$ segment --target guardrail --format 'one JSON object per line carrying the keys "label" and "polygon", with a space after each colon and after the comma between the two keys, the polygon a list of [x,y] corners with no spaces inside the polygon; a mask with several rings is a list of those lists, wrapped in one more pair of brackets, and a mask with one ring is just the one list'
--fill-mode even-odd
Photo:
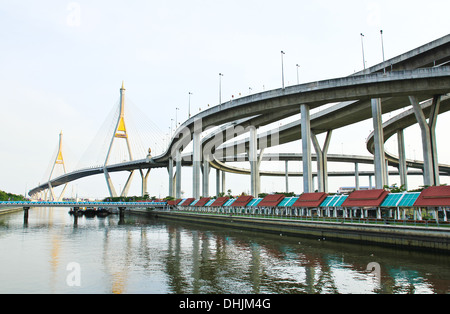
{"label": "guardrail", "polygon": [[14,206],[29,207],[84,207],[88,206],[103,207],[155,207],[166,206],[168,202],[54,202],[46,201],[40,202],[18,201],[0,201],[0,207],[10,207]]}

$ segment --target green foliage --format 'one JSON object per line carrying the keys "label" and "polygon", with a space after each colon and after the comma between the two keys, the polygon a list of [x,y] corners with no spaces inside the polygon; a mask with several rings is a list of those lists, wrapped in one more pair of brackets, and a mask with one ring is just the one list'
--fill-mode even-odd
{"label": "green foliage", "polygon": [[[293,192],[287,192],[289,193],[283,192],[276,192],[273,194],[279,194],[283,195],[287,197],[294,197],[295,195],[295,193]],[[270,194],[267,193],[259,193],[258,196],[258,198],[263,198],[268,195]]]}
{"label": "green foliage", "polygon": [[103,198],[103,202],[132,202],[143,201],[156,200],[156,197],[154,196],[153,195],[150,199],[148,195],[143,196],[145,197],[139,196],[120,197],[108,197],[104,199]]}
{"label": "green foliage", "polygon": [[384,189],[391,192],[392,193],[401,193],[406,191],[406,189],[404,185],[403,185],[399,187],[398,188],[396,183],[391,186],[384,185]]}
{"label": "green foliage", "polygon": [[5,192],[1,190],[0,191],[0,201],[25,201],[26,199],[21,195],[17,195],[10,193]]}

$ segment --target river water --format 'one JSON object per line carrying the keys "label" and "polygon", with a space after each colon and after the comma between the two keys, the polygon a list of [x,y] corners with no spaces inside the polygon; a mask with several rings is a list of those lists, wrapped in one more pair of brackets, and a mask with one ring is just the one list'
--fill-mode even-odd
{"label": "river water", "polygon": [[126,215],[122,222],[116,214],[105,218],[92,218],[80,217],[76,224],[66,208],[30,209],[28,223],[24,223],[24,216],[22,212],[0,215],[0,293],[51,293],[74,294],[81,293],[108,294],[112,293],[187,294],[292,294],[300,293],[317,294],[351,294],[450,293],[450,256],[441,254],[334,242],[324,239],[310,239],[260,233],[202,225],[182,223],[136,215]]}

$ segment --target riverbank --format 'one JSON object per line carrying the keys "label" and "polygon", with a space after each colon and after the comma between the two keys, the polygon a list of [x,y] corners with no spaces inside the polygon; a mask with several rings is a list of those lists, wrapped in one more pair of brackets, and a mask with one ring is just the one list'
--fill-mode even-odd
{"label": "riverbank", "polygon": [[16,212],[18,212],[24,209],[21,207],[17,207],[19,208],[0,208],[0,215]]}
{"label": "riverbank", "polygon": [[450,253],[450,232],[449,228],[441,227],[433,227],[386,225],[376,225],[360,223],[309,221],[304,221],[281,219],[250,217],[227,215],[217,215],[193,213],[187,213],[160,211],[144,212],[130,211],[136,213],[147,213],[161,218],[193,222],[202,224],[205,223],[234,228],[265,232],[283,235],[308,237],[320,240],[342,241],[373,244],[386,246],[439,251],[447,253]]}

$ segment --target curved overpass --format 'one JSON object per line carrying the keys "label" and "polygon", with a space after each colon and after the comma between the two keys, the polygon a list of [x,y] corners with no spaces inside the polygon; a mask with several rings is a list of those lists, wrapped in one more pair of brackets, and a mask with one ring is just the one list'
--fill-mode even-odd
{"label": "curved overpass", "polygon": [[322,131],[338,128],[371,118],[371,108],[367,104],[374,98],[391,98],[387,101],[383,101],[383,113],[390,112],[408,106],[407,97],[413,94],[421,101],[450,92],[450,67],[441,67],[391,72],[385,74],[374,74],[341,78],[288,87],[240,98],[209,109],[193,117],[182,124],[173,137],[168,149],[165,153],[153,158],[157,162],[166,161],[173,155],[176,150],[185,148],[192,140],[192,133],[199,132],[247,117],[253,117],[259,115],[270,115],[273,111],[283,112],[277,115],[279,120],[299,113],[301,104],[306,104],[312,109],[334,102],[343,102],[341,106],[335,106],[330,110],[325,110],[328,115],[328,120],[322,119],[326,124],[316,129]]}
{"label": "curved overpass", "polygon": [[[384,138],[386,141],[398,131],[417,123],[414,111],[410,109],[396,116],[383,124]],[[279,132],[279,144],[283,144],[301,139],[301,133],[300,129],[301,121],[299,120],[275,130]],[[331,108],[332,110],[317,113],[316,115],[311,116],[311,127],[315,132],[320,133],[324,130],[325,126],[330,126],[328,115],[340,110],[346,110],[344,105],[340,103],[339,108]],[[373,157],[352,156],[328,155],[328,161],[373,164]],[[249,174],[249,170],[243,168],[239,169],[235,167],[227,166],[221,159],[217,159],[212,162],[213,167],[224,171],[245,174]],[[249,144],[249,137],[238,142],[231,143],[221,146],[217,151],[219,156],[226,156],[226,151],[231,149],[235,146],[242,146],[247,148]],[[443,96],[441,101],[439,113],[443,113],[450,110],[450,96]],[[369,135],[366,145],[369,152],[374,155],[374,132]],[[389,165],[398,166],[399,162],[398,157],[385,151],[386,158],[389,161]],[[407,166],[412,168],[423,169],[423,161],[411,160],[407,160]],[[439,164],[439,168],[442,174],[450,175],[450,165]],[[431,101],[427,101],[421,106],[427,118],[430,112]],[[272,130],[259,134],[258,138],[267,138],[269,134],[276,133]],[[343,120],[350,121],[351,110],[347,109],[347,115],[340,118]],[[277,156],[270,157],[265,155],[264,159],[270,159],[275,160]],[[295,160],[301,160],[301,155],[297,155]],[[286,160],[279,154],[279,160]],[[269,173],[261,172],[262,175],[269,175]],[[284,173],[278,173],[279,176],[284,176]],[[313,156],[313,160],[316,160],[317,156]]]}

